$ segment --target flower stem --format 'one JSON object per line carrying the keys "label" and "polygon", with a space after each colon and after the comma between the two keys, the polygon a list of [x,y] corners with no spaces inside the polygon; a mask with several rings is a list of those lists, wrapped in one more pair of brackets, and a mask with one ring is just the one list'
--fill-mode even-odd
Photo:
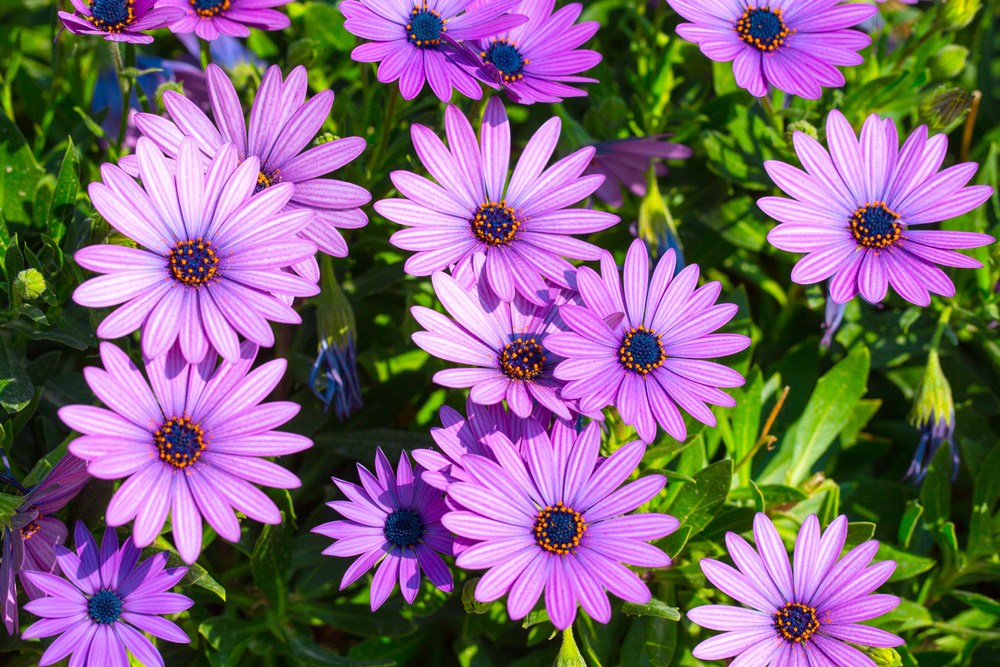
{"label": "flower stem", "polygon": [[207,66],[211,63],[210,42],[199,38],[200,54],[200,62],[203,70],[207,69]]}
{"label": "flower stem", "polygon": [[932,338],[930,345],[931,350],[937,351],[939,348],[941,339],[950,319],[953,310],[951,306],[947,306],[942,311],[935,331]]}
{"label": "flower stem", "polygon": [[[118,42],[108,42],[112,61],[122,98],[121,119],[116,145],[119,157],[122,153],[122,148],[127,130],[130,105],[130,81],[124,72],[126,68]],[[126,43],[124,47],[126,51],[126,62],[130,57],[134,58],[131,44]]]}

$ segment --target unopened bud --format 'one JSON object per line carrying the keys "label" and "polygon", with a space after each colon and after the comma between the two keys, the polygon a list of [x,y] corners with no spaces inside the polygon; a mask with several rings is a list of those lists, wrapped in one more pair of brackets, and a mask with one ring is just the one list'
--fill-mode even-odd
{"label": "unopened bud", "polygon": [[35,269],[29,268],[19,272],[15,278],[14,283],[14,288],[18,296],[24,300],[31,300],[36,298],[42,294],[46,288],[46,284],[43,275]]}
{"label": "unopened bud", "polygon": [[949,80],[959,76],[965,69],[969,53],[969,49],[964,46],[956,44],[949,44],[938,51],[930,61],[929,68],[932,78],[936,80]]}
{"label": "unopened bud", "polygon": [[945,26],[949,29],[956,30],[963,28],[970,24],[982,6],[981,0],[947,0],[947,2],[942,3],[941,10]]}
{"label": "unopened bud", "polygon": [[479,580],[478,576],[465,582],[462,593],[462,601],[465,612],[471,614],[483,614],[488,612],[490,604],[481,603],[475,599],[475,590]]}
{"label": "unopened bud", "polygon": [[927,97],[921,103],[918,114],[920,121],[928,126],[929,130],[934,133],[948,133],[962,123],[972,107],[973,95],[960,88],[943,85],[937,88]]}
{"label": "unopened bud", "polygon": [[786,127],[786,138],[790,143],[792,137],[796,131],[802,132],[814,139],[818,139],[818,132],[814,125],[805,120],[799,120],[789,123]]}
{"label": "unopened bud", "polygon": [[893,648],[870,648],[867,652],[868,657],[879,667],[902,667],[903,663],[898,653]]}

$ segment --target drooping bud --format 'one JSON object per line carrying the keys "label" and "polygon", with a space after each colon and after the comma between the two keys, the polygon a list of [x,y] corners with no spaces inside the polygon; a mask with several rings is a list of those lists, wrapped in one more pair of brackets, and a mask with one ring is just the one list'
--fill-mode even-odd
{"label": "drooping bud", "polygon": [[915,395],[910,421],[920,432],[920,439],[913,459],[904,479],[912,479],[915,484],[922,483],[930,463],[940,446],[946,442],[951,452],[953,466],[953,479],[958,476],[959,454],[954,442],[955,416],[951,387],[941,368],[938,352],[933,348],[929,353],[925,371]]}
{"label": "drooping bud", "polygon": [[660,191],[655,167],[651,166],[647,172],[646,193],[639,208],[636,231],[636,235],[647,243],[658,258],[663,256],[670,248],[675,251],[676,259],[675,274],[685,267],[683,252],[677,232],[675,222],[666,203],[663,198]]}
{"label": "drooping bud", "polygon": [[322,292],[317,305],[318,353],[308,378],[309,385],[314,394],[323,402],[325,411],[332,405],[339,420],[344,420],[363,406],[357,368],[356,343],[356,324],[353,310],[338,282],[333,270],[332,262],[328,256],[323,256],[321,267]]}

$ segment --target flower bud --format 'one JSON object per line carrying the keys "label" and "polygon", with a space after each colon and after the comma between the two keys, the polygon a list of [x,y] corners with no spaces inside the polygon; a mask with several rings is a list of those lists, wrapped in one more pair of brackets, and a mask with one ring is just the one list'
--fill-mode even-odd
{"label": "flower bud", "polygon": [[943,2],[941,6],[941,14],[946,28],[956,30],[963,28],[970,24],[975,17],[982,5],[981,0],[947,0],[947,2]]}
{"label": "flower bud", "polygon": [[676,259],[675,274],[685,267],[683,253],[675,224],[669,209],[660,192],[655,167],[650,167],[648,171],[646,193],[639,208],[638,219],[636,227],[636,235],[648,244],[657,257],[662,257],[670,248],[675,251]]}
{"label": "flower bud", "polygon": [[481,603],[475,599],[475,590],[479,581],[478,577],[467,580],[464,585],[461,598],[464,610],[470,614],[482,614],[486,613],[491,605],[488,603]]}
{"label": "flower bud", "polygon": [[324,255],[321,272],[322,292],[318,298],[317,317],[319,345],[318,353],[308,378],[308,384],[315,395],[323,402],[325,411],[333,405],[338,419],[343,420],[362,407],[360,384],[358,376],[355,342],[356,338],[356,324],[353,310],[335,276],[331,261]]}
{"label": "flower bud", "polygon": [[43,275],[35,269],[29,268],[19,272],[15,278],[13,285],[18,297],[23,300],[33,300],[42,294],[46,288],[46,284]]}
{"label": "flower bud", "polygon": [[933,349],[929,353],[925,371],[915,395],[910,421],[922,433],[917,449],[905,478],[911,479],[918,484],[922,482],[927,472],[928,467],[941,445],[947,443],[952,454],[953,468],[953,478],[957,476],[959,463],[958,452],[954,443],[954,434],[955,420],[953,399],[950,385],[941,368],[938,352]]}
{"label": "flower bud", "polygon": [[903,663],[898,653],[893,648],[870,648],[867,652],[868,657],[879,667],[902,667]]}
{"label": "flower bud", "polygon": [[936,80],[950,80],[960,75],[965,69],[969,53],[969,49],[964,46],[956,44],[949,44],[938,51],[930,61],[929,68],[932,78]]}
{"label": "flower bud", "polygon": [[945,85],[941,85],[922,101],[919,110],[918,115],[920,122],[926,124],[932,133],[948,133],[962,123],[972,107],[973,95],[960,88]]}
{"label": "flower bud", "polygon": [[786,127],[786,142],[791,143],[793,135],[797,131],[802,132],[814,139],[818,139],[818,132],[814,125],[805,120],[798,120],[788,124]]}

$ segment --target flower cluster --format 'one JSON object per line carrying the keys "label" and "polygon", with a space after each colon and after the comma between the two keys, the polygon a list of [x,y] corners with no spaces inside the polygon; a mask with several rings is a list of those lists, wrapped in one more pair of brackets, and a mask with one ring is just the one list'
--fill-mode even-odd
{"label": "flower cluster", "polygon": [[[341,518],[311,529],[333,541],[322,554],[353,559],[339,583],[343,591],[371,571],[370,607],[378,610],[398,586],[407,604],[418,600],[424,577],[441,592],[453,592],[457,569],[476,573],[466,588],[479,605],[505,599],[509,618],[519,621],[541,605],[557,629],[571,629],[580,609],[600,624],[613,617],[608,593],[629,603],[650,604],[652,571],[672,565],[664,540],[692,518],[662,513],[666,475],[639,473],[651,443],[682,447],[693,421],[712,428],[750,365],[736,356],[752,347],[718,281],[670,248],[653,254],[641,238],[627,247],[623,260],[594,242],[610,237],[621,217],[589,206],[592,196],[620,207],[624,189],[644,198],[667,169],[653,160],[689,158],[694,152],[657,134],[593,143],[554,158],[563,133],[560,116],[545,121],[518,153],[504,102],[495,94],[470,118],[458,106],[446,105],[441,131],[413,122],[409,135],[423,173],[399,170],[388,175],[396,194],[374,203],[376,213],[399,226],[388,241],[407,254],[405,273],[429,280],[441,309],[415,305],[413,344],[444,364],[432,377],[442,387],[469,391],[464,413],[442,406],[433,448],[400,452],[396,467],[379,446],[373,471],[358,463],[356,482],[332,478],[343,498],[327,503]],[[367,224],[368,189],[333,176],[367,148],[362,137],[319,138],[335,102],[333,90],[310,91],[306,67],[266,69],[247,109],[227,71],[213,64],[192,69],[205,94],[163,91],[165,114],[135,113],[134,153],[101,166],[101,181],[88,185],[92,206],[115,234],[74,254],[77,265],[95,274],[76,287],[72,300],[89,309],[113,308],[98,323],[100,364],[82,372],[99,405],[63,405],[58,416],[77,435],[48,476],[30,490],[3,474],[23,494],[3,531],[0,601],[6,631],[18,632],[18,579],[30,600],[23,608],[43,619],[23,631],[24,639],[53,637],[39,663],[116,665],[164,663],[146,633],[170,642],[191,640],[163,614],[181,613],[194,603],[173,589],[188,569],[167,567],[167,552],[138,560],[168,527],[179,558],[192,565],[202,553],[205,524],[225,541],[241,541],[240,517],[278,525],[284,516],[263,488],[293,489],[301,480],[271,459],[311,448],[309,437],[279,430],[299,413],[298,403],[265,399],[280,386],[289,362],[278,357],[254,367],[260,350],[276,345],[274,324],[301,325],[295,300],[325,294],[318,313],[319,351],[307,383],[342,420],[362,405],[354,316],[330,263],[349,254],[346,234]],[[790,272],[795,283],[829,282],[830,337],[852,298],[883,302],[890,286],[919,307],[956,290],[940,266],[978,268],[981,262],[955,251],[992,244],[991,235],[920,227],[970,213],[994,194],[991,186],[969,184],[979,165],[967,162],[942,169],[948,141],[920,126],[901,144],[895,121],[872,114],[856,129],[835,109],[826,117],[825,144],[800,131],[791,138],[801,168],[772,159],[763,168],[786,197],[763,196],[757,206],[778,223],[766,237],[779,250],[806,254]],[[895,609],[898,597],[873,593],[893,575],[895,562],[872,563],[879,544],[870,540],[845,552],[848,519],[772,519],[758,512],[751,528],[757,549],[735,532],[724,537],[733,566],[709,557],[699,563],[708,582],[744,607],[708,603],[687,611],[695,625],[722,632],[693,648],[694,659],[771,666],[872,664],[854,645],[890,649],[903,640],[863,623]],[[556,103],[581,95],[602,55],[582,47],[599,30],[596,21],[578,22],[585,6],[548,0],[345,0],[338,5],[347,31],[364,41],[351,52],[355,62],[376,63],[379,83],[397,83],[403,100],[415,99],[426,85],[445,104],[458,92],[478,101],[485,85],[519,104]],[[855,28],[879,12],[875,5],[837,0],[665,0],[683,20],[675,30],[713,61],[733,63],[733,78],[774,116],[771,88],[809,100],[846,83],[840,67],[858,66],[871,37]],[[76,13],[58,12],[70,32],[147,45],[160,28],[210,41],[289,27],[282,0],[72,0]],[[953,445],[954,413],[949,386],[933,349],[915,417],[924,437],[909,475],[919,481],[940,444]],[[101,546],[79,522],[73,552],[62,545],[69,531],[54,517],[92,477],[119,482],[107,506]],[[792,562],[779,530],[797,529]],[[136,351],[109,342],[139,333]],[[116,528],[131,523],[131,535],[120,549]],[[119,83],[128,76],[112,44]],[[132,105],[124,85],[121,114]]]}
{"label": "flower cluster", "polygon": [[575,2],[555,11],[555,0],[420,0],[412,3],[387,0],[347,0],[338,6],[346,18],[344,28],[367,41],[353,51],[352,58],[359,62],[378,62],[378,81],[386,83],[398,80],[403,99],[412,99],[418,95],[426,82],[441,101],[450,101],[453,89],[471,99],[482,97],[481,82],[495,89],[503,88],[513,100],[526,104],[537,102],[558,102],[567,97],[584,96],[585,92],[568,84],[597,82],[577,75],[599,64],[602,56],[594,51],[577,48],[593,36],[599,26],[596,22],[575,23],[584,6]]}

